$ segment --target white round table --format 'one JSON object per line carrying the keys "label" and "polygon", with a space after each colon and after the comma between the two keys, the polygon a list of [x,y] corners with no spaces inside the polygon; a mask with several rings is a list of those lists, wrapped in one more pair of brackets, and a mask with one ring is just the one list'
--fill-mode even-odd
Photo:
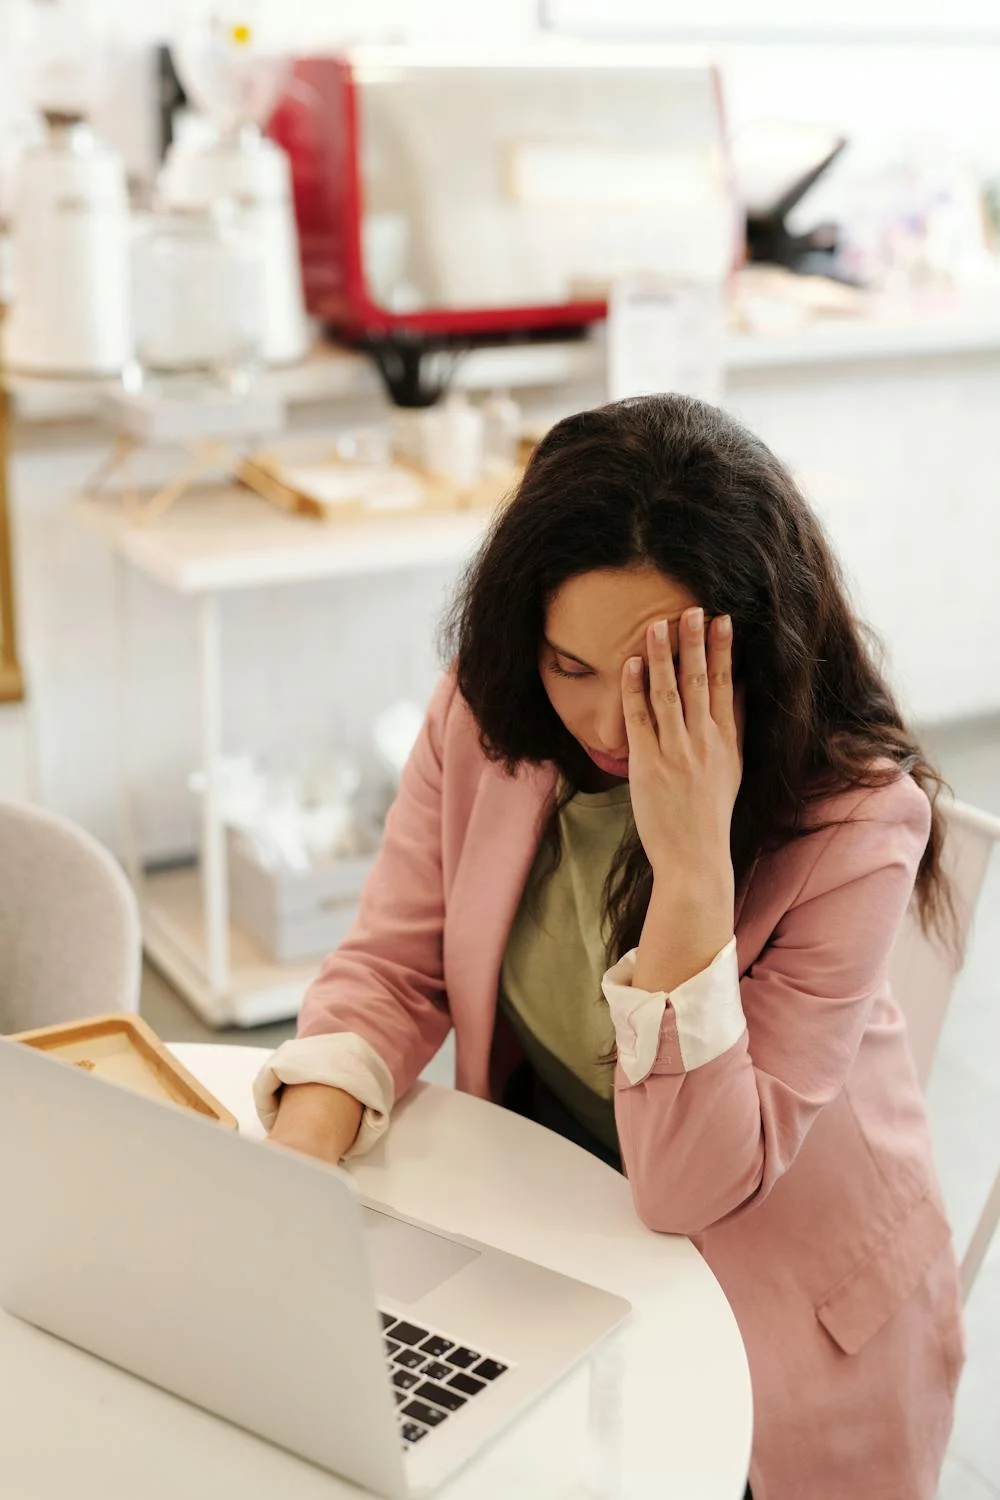
{"label": "white round table", "polygon": [[[753,1430],[751,1392],[744,1349],[733,1315],[713,1275],[687,1240],[650,1233],[636,1218],[624,1178],[558,1136],[497,1107],[451,1090],[420,1083],[396,1111],[392,1128],[369,1156],[350,1165],[360,1191],[411,1216],[487,1242],[625,1296],[635,1309],[627,1325],[440,1492],[454,1500],[657,1500],[743,1500]],[[341,1500],[357,1489],[0,1312],[0,1468],[4,1500],[215,1500]],[[257,1048],[180,1044],[172,1050],[236,1116],[244,1134],[262,1136],[251,1102],[251,1083],[266,1054]]]}

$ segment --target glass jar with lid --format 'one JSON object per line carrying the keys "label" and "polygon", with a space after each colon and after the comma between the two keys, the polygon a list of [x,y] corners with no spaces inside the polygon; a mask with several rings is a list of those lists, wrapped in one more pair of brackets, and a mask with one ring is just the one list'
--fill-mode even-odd
{"label": "glass jar with lid", "polygon": [[262,264],[257,244],[243,223],[238,203],[228,199],[206,204],[174,205],[156,210],[136,242],[134,256],[134,316],[137,363],[144,379],[184,375],[200,376],[234,390],[247,388],[258,369],[262,344]]}

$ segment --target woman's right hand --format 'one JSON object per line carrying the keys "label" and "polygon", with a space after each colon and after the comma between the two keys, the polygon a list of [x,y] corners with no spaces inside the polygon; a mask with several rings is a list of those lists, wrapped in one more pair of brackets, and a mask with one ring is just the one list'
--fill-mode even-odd
{"label": "woman's right hand", "polygon": [[277,1118],[268,1138],[269,1142],[336,1166],[353,1144],[360,1126],[363,1108],[359,1101],[343,1090],[326,1085],[309,1083],[287,1086],[282,1090]]}

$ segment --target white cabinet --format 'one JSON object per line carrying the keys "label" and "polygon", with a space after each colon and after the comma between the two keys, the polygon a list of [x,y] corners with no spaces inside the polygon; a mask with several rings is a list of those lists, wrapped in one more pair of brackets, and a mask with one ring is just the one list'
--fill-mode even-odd
{"label": "white cabinet", "polygon": [[872,624],[885,647],[890,674],[907,712],[919,721],[930,722],[1000,712],[1000,457],[994,437],[1000,405],[1000,356],[979,353],[906,360],[873,360],[742,373],[731,382],[728,405],[790,465],[818,512],[839,555],[860,613]]}

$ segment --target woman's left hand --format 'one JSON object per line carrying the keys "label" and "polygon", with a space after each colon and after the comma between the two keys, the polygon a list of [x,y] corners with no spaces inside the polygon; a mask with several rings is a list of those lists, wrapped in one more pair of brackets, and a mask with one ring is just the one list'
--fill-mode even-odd
{"label": "woman's left hand", "polygon": [[679,619],[679,662],[676,670],[666,621],[651,624],[648,633],[648,694],[641,656],[628,659],[623,672],[622,694],[629,749],[629,779],[636,828],[653,870],[655,883],[702,885],[721,877],[731,883],[730,832],[733,810],[741,778],[741,750],[732,676],[732,625],[728,616],[715,617],[706,633],[703,609],[691,607]]}

